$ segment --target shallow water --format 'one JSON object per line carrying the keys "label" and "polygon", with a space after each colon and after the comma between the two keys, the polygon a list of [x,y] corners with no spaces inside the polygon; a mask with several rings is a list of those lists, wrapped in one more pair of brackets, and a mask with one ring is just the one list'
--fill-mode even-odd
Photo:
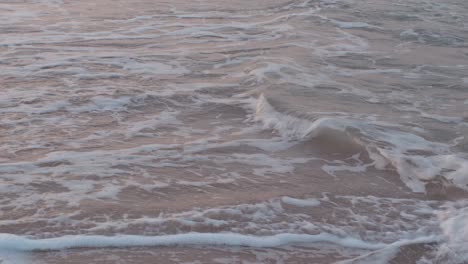
{"label": "shallow water", "polygon": [[468,2],[463,0],[355,1],[350,0],[294,1],[279,0],[261,1],[108,1],[13,0],[0,3],[0,254],[3,263],[279,263],[468,263]]}

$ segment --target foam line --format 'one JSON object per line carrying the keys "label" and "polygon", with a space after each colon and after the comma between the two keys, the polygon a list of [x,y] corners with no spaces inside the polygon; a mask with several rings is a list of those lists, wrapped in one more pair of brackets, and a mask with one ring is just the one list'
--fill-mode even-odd
{"label": "foam line", "polygon": [[330,243],[345,247],[374,250],[380,249],[388,245],[381,243],[373,243],[350,237],[340,237],[325,233],[315,235],[286,233],[269,236],[256,236],[231,233],[188,233],[181,234],[154,236],[126,235],[107,236],[93,235],[69,235],[55,238],[37,239],[33,239],[11,234],[0,234],[0,250],[5,251],[14,251],[59,250],[74,248],[94,248],[117,247],[142,247],[175,246],[201,245],[208,246],[240,246],[260,248],[277,247],[290,244],[323,242]]}

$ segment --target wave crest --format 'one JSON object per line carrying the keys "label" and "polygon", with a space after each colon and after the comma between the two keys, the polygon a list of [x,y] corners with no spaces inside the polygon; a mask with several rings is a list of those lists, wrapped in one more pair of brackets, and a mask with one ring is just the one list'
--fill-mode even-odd
{"label": "wave crest", "polygon": [[392,166],[398,173],[402,181],[414,192],[426,192],[426,184],[433,180],[442,178],[444,183],[468,190],[468,160],[460,153],[453,153],[448,145],[441,143],[429,141],[422,137],[412,133],[396,129],[398,126],[381,122],[372,122],[338,117],[302,118],[290,112],[282,112],[277,110],[268,100],[263,93],[258,98],[254,120],[263,122],[265,129],[275,129],[281,136],[291,140],[306,141],[314,139],[333,141],[338,144],[353,148],[357,145],[367,153],[374,167],[381,170]]}

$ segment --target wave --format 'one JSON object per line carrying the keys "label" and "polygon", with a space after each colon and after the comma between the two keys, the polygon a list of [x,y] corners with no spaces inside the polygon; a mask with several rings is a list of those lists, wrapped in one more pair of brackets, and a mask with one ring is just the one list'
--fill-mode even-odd
{"label": "wave", "polygon": [[261,236],[245,235],[233,233],[187,233],[185,234],[178,234],[155,236],[129,235],[104,236],[100,235],[69,235],[55,238],[33,239],[11,234],[0,234],[0,251],[32,251],[59,250],[75,248],[100,248],[123,247],[145,247],[168,246],[186,246],[193,245],[216,246],[239,246],[259,248],[265,248],[278,247],[292,244],[313,243],[322,242],[335,244],[344,247],[372,250],[384,248],[388,244],[368,242],[356,238],[348,237],[340,237],[326,233],[322,233],[314,235],[285,233],[268,236]]}
{"label": "wave", "polygon": [[261,94],[257,101],[255,116],[255,121],[260,121],[264,124],[264,128],[276,130],[280,135],[290,140],[307,141],[312,139],[325,140],[330,142],[330,138],[337,144],[350,148],[356,149],[356,145],[360,146],[360,149],[368,154],[373,166],[377,169],[385,169],[391,166],[398,172],[402,181],[414,192],[426,192],[426,184],[433,180],[443,178],[445,183],[468,190],[468,156],[464,153],[455,153],[451,151],[450,145],[429,141],[422,137],[415,134],[398,129],[398,125],[381,122],[376,122],[338,117],[322,117],[318,118],[298,117],[296,113],[278,111],[268,100],[265,95]]}

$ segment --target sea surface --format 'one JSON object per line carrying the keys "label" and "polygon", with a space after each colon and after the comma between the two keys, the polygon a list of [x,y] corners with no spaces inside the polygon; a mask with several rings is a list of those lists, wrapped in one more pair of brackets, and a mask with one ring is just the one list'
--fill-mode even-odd
{"label": "sea surface", "polygon": [[468,0],[79,0],[0,0],[0,264],[113,263],[327,263],[468,264]]}

